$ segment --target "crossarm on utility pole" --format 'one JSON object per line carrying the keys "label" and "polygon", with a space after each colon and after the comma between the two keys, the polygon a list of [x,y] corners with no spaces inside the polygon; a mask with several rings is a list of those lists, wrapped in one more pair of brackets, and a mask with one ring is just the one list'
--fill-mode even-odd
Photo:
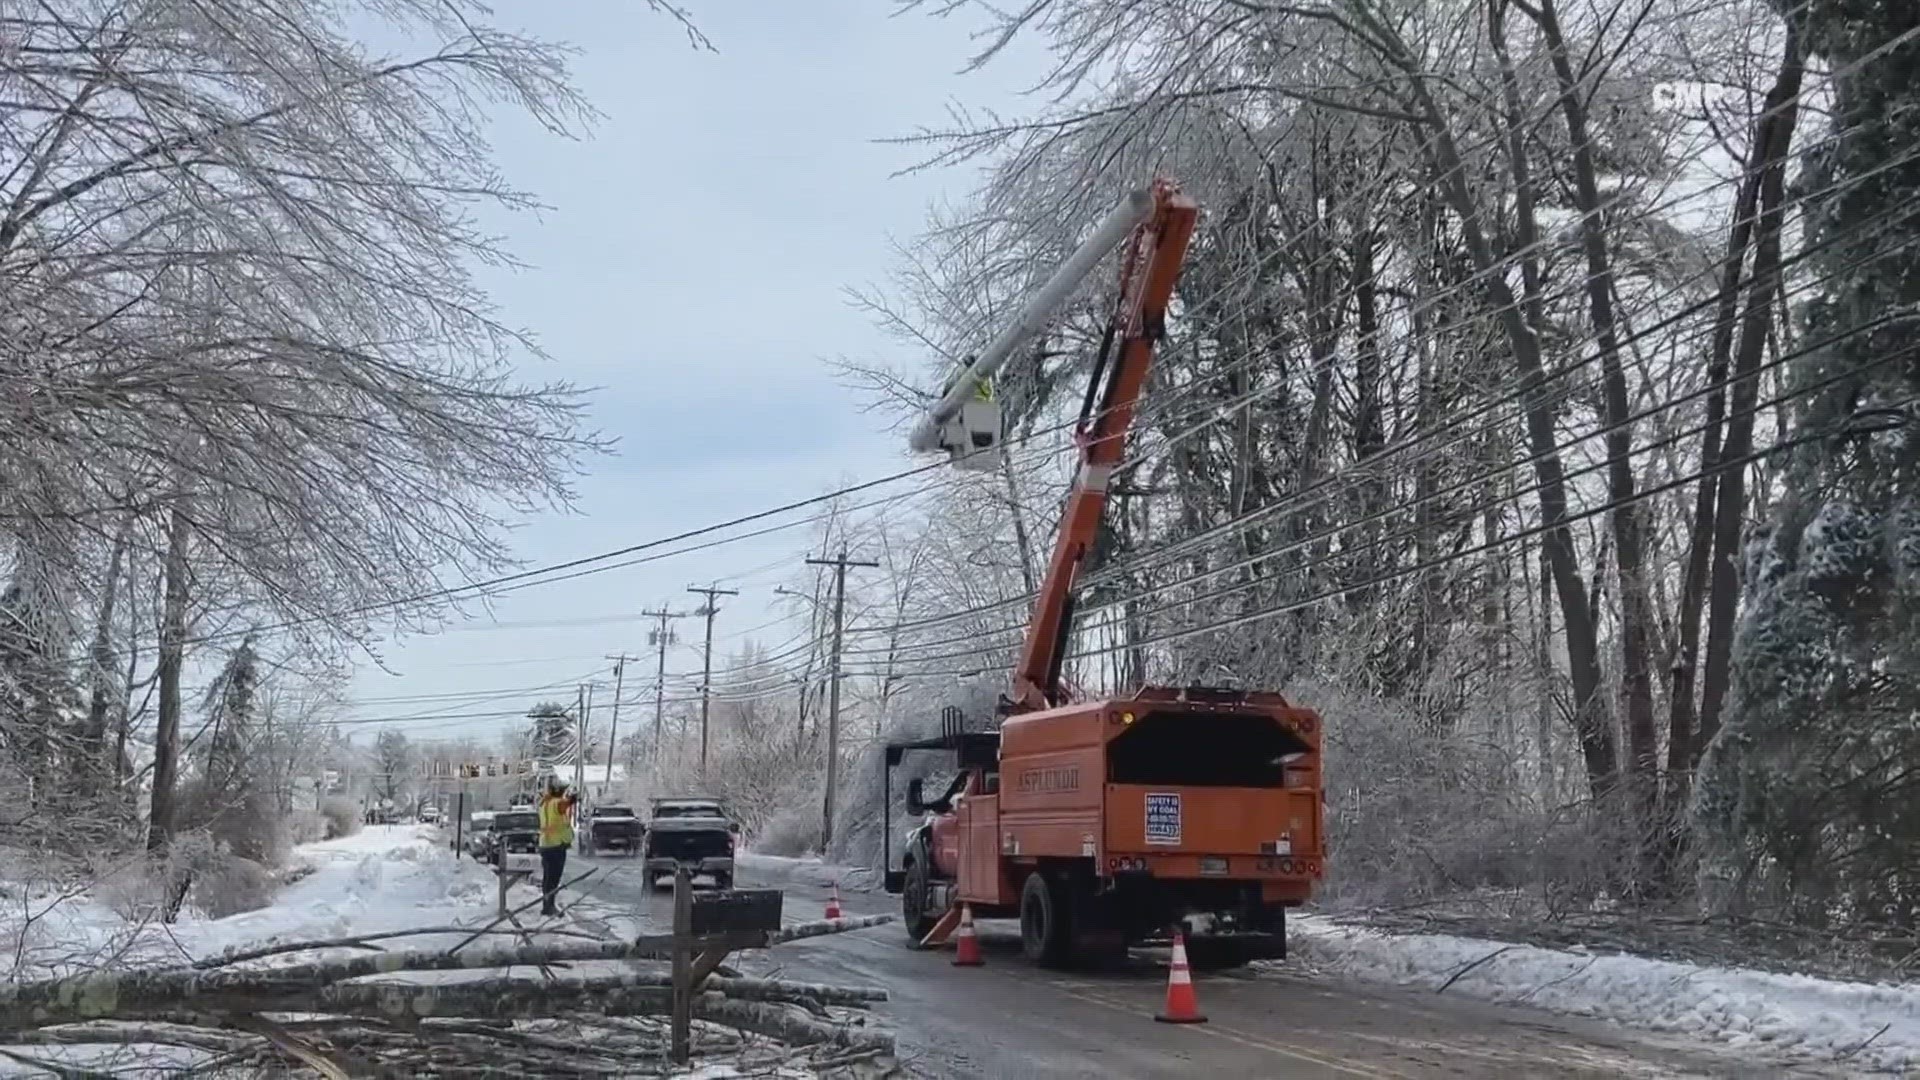
{"label": "crossarm on utility pole", "polygon": [[941,427],[955,416],[981,380],[990,379],[1023,343],[1038,335],[1059,308],[1106,254],[1155,211],[1155,195],[1149,190],[1139,190],[1129,194],[1028,301],[1014,321],[984,349],[919,422],[910,435],[910,448],[920,452],[938,449]]}

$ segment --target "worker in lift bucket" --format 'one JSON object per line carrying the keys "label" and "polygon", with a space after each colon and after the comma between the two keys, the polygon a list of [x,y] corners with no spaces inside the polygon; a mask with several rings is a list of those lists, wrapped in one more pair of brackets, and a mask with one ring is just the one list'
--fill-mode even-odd
{"label": "worker in lift bucket", "polygon": [[542,868],[543,915],[557,915],[556,896],[563,874],[568,849],[573,843],[572,815],[578,795],[563,786],[559,776],[550,776],[538,804],[539,830],[539,845]]}

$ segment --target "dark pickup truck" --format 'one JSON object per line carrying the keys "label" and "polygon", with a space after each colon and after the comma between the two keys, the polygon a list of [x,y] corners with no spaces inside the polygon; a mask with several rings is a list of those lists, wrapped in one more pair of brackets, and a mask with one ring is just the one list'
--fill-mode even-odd
{"label": "dark pickup truck", "polygon": [[486,860],[499,869],[513,871],[531,871],[539,868],[538,842],[539,838],[539,819],[536,811],[522,809],[515,809],[496,813],[487,829]]}
{"label": "dark pickup truck", "polygon": [[718,889],[731,889],[734,870],[733,859],[739,826],[729,820],[718,800],[696,798],[654,799],[645,832],[645,872],[657,887],[663,875],[670,875],[684,865],[692,874],[709,876]]}
{"label": "dark pickup truck", "polygon": [[642,825],[629,805],[603,804],[592,808],[584,828],[580,832],[584,854],[590,855],[603,851],[622,850],[629,856],[638,855],[644,831]]}

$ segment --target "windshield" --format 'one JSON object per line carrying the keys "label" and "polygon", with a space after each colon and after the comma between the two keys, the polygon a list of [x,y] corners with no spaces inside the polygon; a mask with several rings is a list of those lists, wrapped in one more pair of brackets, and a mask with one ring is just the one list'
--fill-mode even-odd
{"label": "windshield", "polygon": [[629,817],[633,816],[631,808],[623,806],[602,806],[594,809],[592,813],[596,817]]}
{"label": "windshield", "polygon": [[538,817],[536,813],[515,812],[513,813],[500,813],[494,817],[492,823],[494,828],[499,831],[518,830],[538,830]]}
{"label": "windshield", "polygon": [[718,817],[722,815],[717,804],[707,803],[681,803],[655,806],[653,813],[656,818],[669,818]]}

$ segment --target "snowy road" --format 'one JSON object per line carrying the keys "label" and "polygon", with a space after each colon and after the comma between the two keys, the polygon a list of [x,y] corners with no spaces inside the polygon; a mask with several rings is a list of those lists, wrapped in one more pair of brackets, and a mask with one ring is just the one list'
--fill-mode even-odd
{"label": "snowy road", "polygon": [[[1035,969],[1018,956],[1017,929],[990,922],[982,927],[988,964],[978,969],[954,968],[949,954],[908,951],[899,927],[885,927],[747,955],[740,966],[757,973],[777,970],[790,978],[885,986],[893,999],[879,1011],[900,1033],[901,1057],[924,1075],[945,1078],[1193,1077],[1199,1075],[1302,1078],[1539,1077],[1727,1077],[1844,1075],[1766,1065],[1624,1029],[1536,1012],[1342,982],[1303,971],[1255,977],[1247,972],[1198,978],[1199,1002],[1211,1023],[1185,1027],[1157,1024],[1150,1018],[1164,995],[1165,971],[1139,953],[1124,971],[1060,975]],[[591,862],[611,870],[590,891],[597,898],[644,911],[663,924],[671,904],[646,890],[637,872],[618,857],[570,863],[570,871]],[[787,921],[820,918],[826,895],[818,886],[748,872],[740,884],[783,887]],[[848,892],[842,898],[850,915],[891,912],[892,897]]]}

